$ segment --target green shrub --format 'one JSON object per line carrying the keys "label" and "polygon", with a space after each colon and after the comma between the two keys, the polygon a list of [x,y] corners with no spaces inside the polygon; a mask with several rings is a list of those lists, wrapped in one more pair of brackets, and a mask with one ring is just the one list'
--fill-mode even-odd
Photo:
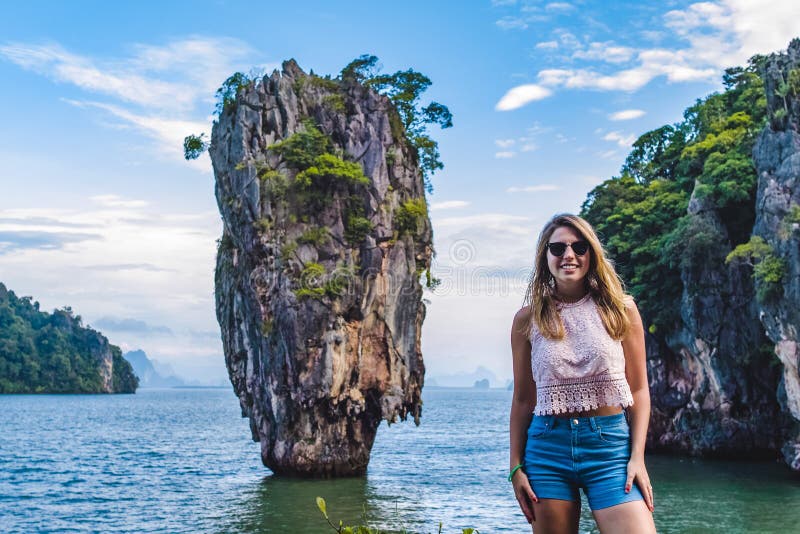
{"label": "green shrub", "polygon": [[294,290],[294,293],[298,299],[310,298],[319,299],[325,296],[325,289],[321,287],[317,287],[313,288],[301,288]]}
{"label": "green shrub", "polygon": [[217,240],[217,250],[218,254],[223,252],[232,251],[235,247],[234,243],[232,239],[229,234],[225,233]]}
{"label": "green shrub", "polygon": [[269,193],[269,198],[284,198],[289,187],[288,180],[284,174],[278,171],[267,168],[259,169],[257,175],[262,185],[263,191]]}
{"label": "green shrub", "polygon": [[786,264],[784,260],[776,255],[772,246],[759,236],[753,236],[748,243],[738,245],[726,258],[726,263],[740,262],[753,267],[753,276],[756,282],[757,298],[759,302],[764,303],[776,300],[784,293],[782,284],[786,271]]}
{"label": "green shrub", "polygon": [[417,234],[420,226],[427,217],[427,205],[424,198],[419,198],[406,201],[401,204],[395,214],[394,219],[395,228],[401,233],[406,232]]}
{"label": "green shrub", "polygon": [[340,83],[336,80],[332,79],[328,76],[324,77],[313,75],[309,75],[306,79],[305,85],[306,84],[313,87],[324,89],[330,91],[338,91],[340,87]]}
{"label": "green shrub", "polygon": [[326,227],[312,227],[305,230],[302,235],[296,241],[301,244],[310,244],[318,247],[324,244],[330,237],[330,230]]}
{"label": "green shrub", "polygon": [[210,143],[205,140],[205,133],[201,133],[199,136],[192,134],[184,138],[183,148],[184,150],[184,156],[186,160],[193,160],[198,158],[207,150]]}
{"label": "green shrub", "polygon": [[364,174],[361,166],[357,163],[345,161],[338,157],[329,153],[325,153],[314,158],[313,165],[298,174],[295,179],[297,186],[301,188],[309,188],[313,186],[323,187],[328,184],[337,182],[358,185],[369,185],[371,182]]}
{"label": "green shrub", "polygon": [[338,94],[333,94],[324,96],[322,100],[323,104],[324,105],[335,112],[344,113],[346,109],[344,97],[340,94],[336,93]]}
{"label": "green shrub", "polygon": [[224,81],[220,88],[216,91],[215,96],[217,100],[215,111],[217,115],[220,115],[226,107],[234,103],[239,90],[251,86],[255,81],[242,72],[236,72]]}
{"label": "green shrub", "polygon": [[425,272],[426,276],[426,287],[432,291],[436,290],[443,281],[439,278],[433,277],[431,274],[430,268],[427,268]]}
{"label": "green shrub", "polygon": [[326,273],[325,267],[318,263],[310,262],[304,268],[301,273],[299,278],[300,288],[293,291],[298,298],[321,298],[325,296],[326,292],[323,284]]}
{"label": "green shrub", "polygon": [[789,212],[785,218],[784,221],[790,224],[800,223],[800,205],[796,204],[792,204],[790,208]]}
{"label": "green shrub", "polygon": [[271,230],[273,226],[272,220],[265,218],[261,218],[254,222],[255,227],[263,233],[265,233]]}
{"label": "green shrub", "polygon": [[298,245],[295,241],[290,241],[282,245],[280,252],[281,252],[281,257],[285,260],[292,256],[296,252]]}
{"label": "green shrub", "polygon": [[302,122],[303,130],[297,132],[286,139],[273,144],[267,149],[280,155],[289,166],[301,171],[313,166],[317,157],[329,152],[331,148],[330,139],[318,130],[312,120],[308,119]]}
{"label": "green shrub", "polygon": [[353,267],[345,266],[340,264],[328,277],[324,285],[325,293],[331,298],[340,297],[351,284],[356,273]]}
{"label": "green shrub", "polygon": [[352,244],[360,244],[373,229],[373,224],[365,217],[351,213],[347,215],[345,222],[345,229],[344,236],[347,241]]}

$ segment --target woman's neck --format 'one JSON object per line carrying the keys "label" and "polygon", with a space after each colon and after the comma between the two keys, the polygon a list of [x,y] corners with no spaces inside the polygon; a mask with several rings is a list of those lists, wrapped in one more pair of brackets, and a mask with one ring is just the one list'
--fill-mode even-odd
{"label": "woman's neck", "polygon": [[576,302],[582,299],[587,293],[586,288],[582,286],[570,287],[571,288],[559,287],[556,288],[556,297],[560,302],[569,303]]}

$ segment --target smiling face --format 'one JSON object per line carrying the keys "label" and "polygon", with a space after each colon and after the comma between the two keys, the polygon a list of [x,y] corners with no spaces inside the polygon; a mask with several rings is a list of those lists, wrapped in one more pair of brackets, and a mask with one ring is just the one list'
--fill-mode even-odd
{"label": "smiling face", "polygon": [[[571,292],[582,286],[584,279],[588,273],[591,263],[591,248],[582,256],[578,256],[570,245],[561,257],[554,256],[548,249],[547,254],[547,263],[550,272],[555,279],[557,290]],[[560,226],[554,230],[548,242],[553,243],[559,242],[571,245],[578,241],[585,241],[584,237],[573,228],[568,226]]]}

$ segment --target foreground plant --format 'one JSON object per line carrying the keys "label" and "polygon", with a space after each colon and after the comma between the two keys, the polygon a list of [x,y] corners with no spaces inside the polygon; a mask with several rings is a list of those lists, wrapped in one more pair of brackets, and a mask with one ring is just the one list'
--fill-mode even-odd
{"label": "foreground plant", "polygon": [[[363,524],[355,526],[345,526],[340,519],[338,526],[334,525],[328,516],[326,502],[322,497],[317,497],[316,502],[320,511],[331,528],[339,534],[388,534],[388,531],[384,531],[367,525],[366,516],[366,511],[362,516]],[[463,528],[461,534],[480,534],[478,530],[471,528]],[[441,534],[443,526],[441,521],[438,526],[438,534]],[[398,532],[405,534],[409,531],[403,529]]]}

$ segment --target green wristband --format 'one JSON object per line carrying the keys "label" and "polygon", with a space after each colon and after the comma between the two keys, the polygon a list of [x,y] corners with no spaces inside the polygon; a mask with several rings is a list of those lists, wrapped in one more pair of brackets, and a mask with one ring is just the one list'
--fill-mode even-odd
{"label": "green wristband", "polygon": [[521,469],[522,467],[523,469],[523,464],[519,464],[512,468],[512,469],[508,477],[508,481],[511,482],[516,471]]}

